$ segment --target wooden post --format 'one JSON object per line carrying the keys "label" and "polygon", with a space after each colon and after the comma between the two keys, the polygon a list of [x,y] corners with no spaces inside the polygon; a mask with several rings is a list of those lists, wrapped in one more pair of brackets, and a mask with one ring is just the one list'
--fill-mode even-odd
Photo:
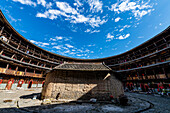
{"label": "wooden post", "polygon": [[26,76],[27,69],[26,67],[25,70],[25,74]]}
{"label": "wooden post", "polygon": [[1,50],[0,54],[1,56],[4,50],[2,48],[2,52]]}
{"label": "wooden post", "polygon": [[26,53],[27,53],[29,45],[28,47],[28,44],[25,52]]}
{"label": "wooden post", "polygon": [[164,68],[162,68],[163,71],[167,79],[168,79],[168,74],[166,73]]}
{"label": "wooden post", "polygon": [[47,64],[44,64],[44,68],[46,65]]}
{"label": "wooden post", "polygon": [[12,34],[11,34],[7,42],[8,43],[9,43],[12,37]]}
{"label": "wooden post", "polygon": [[154,44],[158,52],[158,48],[155,42],[154,43]]}
{"label": "wooden post", "polygon": [[163,40],[165,41],[167,48],[168,46],[168,45],[167,41],[163,36]]}
{"label": "wooden post", "polygon": [[9,65],[10,64],[7,64],[5,72],[5,74],[8,69]]}
{"label": "wooden post", "polygon": [[20,61],[22,62],[24,58],[23,56]]}
{"label": "wooden post", "polygon": [[156,74],[154,70],[152,70],[154,74],[155,78],[156,79],[157,79]]}
{"label": "wooden post", "polygon": [[19,49],[19,48],[21,44],[21,39],[20,42],[18,45],[17,49]]}
{"label": "wooden post", "polygon": [[39,63],[39,61],[37,64],[38,67]]}
{"label": "wooden post", "polygon": [[1,29],[0,34],[1,35],[4,29],[4,25]]}
{"label": "wooden post", "polygon": [[30,64],[32,60],[30,60],[29,62]]}
{"label": "wooden post", "polygon": [[18,69],[18,65],[16,68],[15,74],[17,74]]}
{"label": "wooden post", "polygon": [[11,58],[13,59],[15,55],[14,53]]}
{"label": "wooden post", "polygon": [[35,53],[35,49],[34,47],[33,56]]}
{"label": "wooden post", "polygon": [[145,81],[147,79],[148,81],[148,77],[146,71],[147,70],[144,71],[145,75]]}

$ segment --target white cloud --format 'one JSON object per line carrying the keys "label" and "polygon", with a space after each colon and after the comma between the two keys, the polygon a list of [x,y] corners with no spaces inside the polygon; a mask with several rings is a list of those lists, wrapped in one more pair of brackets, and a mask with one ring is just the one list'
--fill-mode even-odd
{"label": "white cloud", "polygon": [[37,4],[40,4],[45,7],[46,5],[46,1],[44,0],[37,0]]}
{"label": "white cloud", "polygon": [[76,56],[83,56],[81,55],[77,54]]}
{"label": "white cloud", "polygon": [[96,30],[87,29],[87,30],[83,32],[94,33],[100,32],[100,30]]}
{"label": "white cloud", "polygon": [[120,39],[120,40],[128,38],[130,35],[129,33],[125,35],[121,35],[117,38],[115,39]]}
{"label": "white cloud", "polygon": [[35,7],[36,5],[36,3],[30,0],[11,0],[15,2],[20,2],[21,4],[33,6]]}
{"label": "white cloud", "polygon": [[25,8],[21,7],[20,7],[21,10]]}
{"label": "white cloud", "polygon": [[60,40],[64,38],[60,36],[59,36],[54,37],[58,40]]}
{"label": "white cloud", "polygon": [[131,2],[129,1],[131,0],[123,0],[121,1],[120,1],[116,3],[111,5],[111,8],[108,8],[109,10],[117,12],[119,14],[120,12],[131,11],[134,15],[136,17],[140,17],[140,18],[154,10],[155,9],[152,9],[153,6],[152,5],[148,5],[150,1],[150,0],[147,1],[149,2],[144,3],[142,0],[141,5],[139,1]]}
{"label": "white cloud", "polygon": [[8,16],[12,22],[17,22],[17,19],[13,18],[12,16],[8,14]]}
{"label": "white cloud", "polygon": [[109,41],[113,40],[114,36],[109,33],[108,32],[106,39],[107,39],[106,42]]}
{"label": "white cloud", "polygon": [[152,10],[151,9],[146,11],[145,10],[141,11],[137,10],[133,11],[135,17],[142,17],[147,14],[151,12]]}
{"label": "white cloud", "polygon": [[95,44],[89,44],[91,45],[86,45],[89,47],[95,46]]}
{"label": "white cloud", "polygon": [[83,5],[79,0],[75,0],[75,1],[74,5],[78,7],[82,6]]}
{"label": "white cloud", "polygon": [[107,22],[108,21],[104,19],[100,19],[100,17],[99,16],[95,16],[91,17],[89,16],[85,17],[85,16],[79,13],[67,3],[65,2],[56,2],[56,6],[61,10],[54,9],[50,9],[46,11],[43,13],[37,13],[36,17],[44,18],[48,18],[52,20],[55,19],[56,19],[60,16],[62,16],[66,18],[64,19],[70,21],[70,23],[81,23],[88,24],[92,27],[95,28],[93,27],[98,27],[103,24]]}
{"label": "white cloud", "polygon": [[125,28],[128,28],[132,25],[124,25],[126,26],[122,26],[124,27],[120,29],[119,32],[123,31]]}
{"label": "white cloud", "polygon": [[64,44],[69,48],[73,48],[75,47],[69,44]]}
{"label": "white cloud", "polygon": [[61,49],[62,46],[60,45],[56,46],[51,47],[53,48],[58,49]]}
{"label": "white cloud", "polygon": [[42,5],[44,7],[48,9],[49,8],[51,8],[52,4],[51,2],[47,3],[46,0],[37,0],[37,4]]}
{"label": "white cloud", "polygon": [[56,4],[58,8],[66,13],[78,14],[78,12],[67,3],[65,2],[56,2]]}
{"label": "white cloud", "polygon": [[118,16],[115,20],[115,22],[117,22],[122,18],[119,17]]}
{"label": "white cloud", "polygon": [[88,3],[90,7],[90,11],[92,11],[92,13],[97,12],[101,11],[100,12],[102,13],[103,12],[102,8],[103,4],[102,1],[96,0],[88,0]]}
{"label": "white cloud", "polygon": [[57,41],[58,42],[69,41],[73,38],[72,37],[68,37],[58,36],[53,37],[55,38],[50,38],[49,41],[53,41],[56,42]]}
{"label": "white cloud", "polygon": [[33,40],[31,40],[29,41],[41,47],[45,47],[49,45],[49,43],[42,42]]}

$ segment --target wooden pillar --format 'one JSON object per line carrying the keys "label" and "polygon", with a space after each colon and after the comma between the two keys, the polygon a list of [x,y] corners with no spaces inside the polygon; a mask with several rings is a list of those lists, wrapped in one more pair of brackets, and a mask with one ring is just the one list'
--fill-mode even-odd
{"label": "wooden pillar", "polygon": [[152,70],[154,74],[155,78],[156,79],[157,79],[156,74],[154,70]]}
{"label": "wooden pillar", "polygon": [[42,50],[40,56],[41,59],[42,54]]}
{"label": "wooden pillar", "polygon": [[38,67],[39,63],[39,61],[37,64]]}
{"label": "wooden pillar", "polygon": [[5,74],[8,69],[9,65],[10,64],[7,64],[5,72]]}
{"label": "wooden pillar", "polygon": [[35,49],[34,47],[33,56],[35,53]]}
{"label": "wooden pillar", "polygon": [[145,69],[144,73],[146,74],[144,74],[145,78],[145,81],[147,79],[148,80],[147,74]]}
{"label": "wooden pillar", "polygon": [[169,46],[167,41],[163,36],[163,40],[165,41],[167,48]]}
{"label": "wooden pillar", "polygon": [[158,48],[155,42],[154,43],[154,44],[158,52]]}
{"label": "wooden pillar", "polygon": [[32,60],[30,60],[29,62],[30,64]]}
{"label": "wooden pillar", "polygon": [[27,69],[26,67],[25,70],[25,74],[26,76]]}
{"label": "wooden pillar", "polygon": [[7,42],[8,43],[9,43],[12,37],[12,34],[10,34],[10,36]]}
{"label": "wooden pillar", "polygon": [[22,62],[24,58],[23,56],[20,61]]}
{"label": "wooden pillar", "polygon": [[3,26],[0,31],[0,35],[1,35],[4,29],[4,26]]}
{"label": "wooden pillar", "polygon": [[4,51],[2,48],[2,52],[1,50],[0,54],[1,56]]}
{"label": "wooden pillar", "polygon": [[13,59],[15,55],[14,53],[11,58]]}
{"label": "wooden pillar", "polygon": [[18,70],[18,65],[15,70],[16,70],[15,73],[16,75]]}
{"label": "wooden pillar", "polygon": [[163,71],[167,79],[168,79],[168,75],[165,70],[166,69],[162,68]]}
{"label": "wooden pillar", "polygon": [[20,42],[18,45],[17,49],[19,49],[19,48],[21,44],[21,39]]}
{"label": "wooden pillar", "polygon": [[46,65],[47,64],[44,64],[44,68]]}
{"label": "wooden pillar", "polygon": [[25,52],[26,53],[27,53],[29,45],[28,47],[28,44]]}

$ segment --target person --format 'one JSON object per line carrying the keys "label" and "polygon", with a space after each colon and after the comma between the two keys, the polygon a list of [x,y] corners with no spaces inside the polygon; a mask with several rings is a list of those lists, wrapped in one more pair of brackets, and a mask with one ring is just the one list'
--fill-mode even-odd
{"label": "person", "polygon": [[6,34],[5,33],[0,35],[0,39],[2,39],[2,40],[7,42],[9,40],[6,38]]}

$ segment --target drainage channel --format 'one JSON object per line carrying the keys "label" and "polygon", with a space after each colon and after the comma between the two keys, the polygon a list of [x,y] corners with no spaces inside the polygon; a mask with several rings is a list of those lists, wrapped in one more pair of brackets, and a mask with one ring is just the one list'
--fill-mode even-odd
{"label": "drainage channel", "polygon": [[138,99],[146,102],[149,103],[149,107],[146,108],[135,112],[133,113],[140,113],[148,110],[154,107],[154,104],[147,100],[136,97],[128,96],[130,97]]}

